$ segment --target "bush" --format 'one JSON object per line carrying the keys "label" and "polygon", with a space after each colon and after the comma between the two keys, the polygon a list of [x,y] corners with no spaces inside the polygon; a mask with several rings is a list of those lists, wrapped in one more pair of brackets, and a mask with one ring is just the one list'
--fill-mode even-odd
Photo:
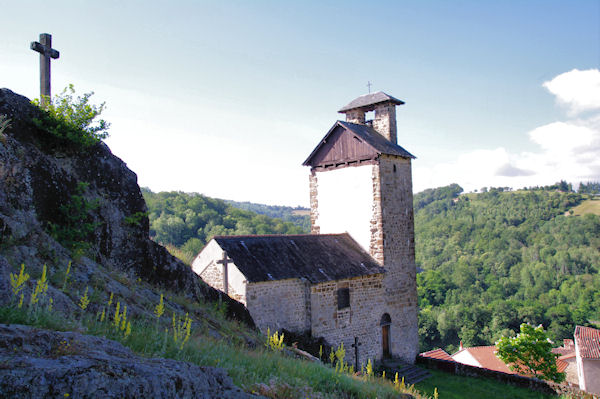
{"label": "bush", "polygon": [[94,121],[103,111],[105,107],[105,102],[97,106],[89,103],[90,97],[94,94],[93,92],[87,93],[74,99],[75,89],[71,83],[61,94],[55,96],[54,99],[46,98],[46,104],[42,107],[38,98],[31,102],[42,109],[42,113],[40,118],[33,118],[34,125],[58,138],[69,141],[75,144],[85,147],[89,147],[108,137],[108,130],[111,125],[102,119]]}

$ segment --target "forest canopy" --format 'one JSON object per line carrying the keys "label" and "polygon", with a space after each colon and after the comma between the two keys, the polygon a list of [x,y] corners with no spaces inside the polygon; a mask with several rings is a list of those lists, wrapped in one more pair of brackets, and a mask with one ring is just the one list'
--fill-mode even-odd
{"label": "forest canopy", "polygon": [[465,346],[491,345],[501,337],[518,331],[521,323],[541,324],[547,329],[549,337],[556,342],[564,338],[571,338],[576,324],[587,325],[600,319],[600,216],[589,214],[580,217],[568,216],[568,210],[588,197],[569,191],[561,191],[562,185],[514,191],[492,188],[478,194],[458,194],[457,184],[415,194],[416,261],[423,272],[418,274],[417,279],[420,311],[419,320],[420,349],[425,351],[439,346],[453,352],[461,340]]}

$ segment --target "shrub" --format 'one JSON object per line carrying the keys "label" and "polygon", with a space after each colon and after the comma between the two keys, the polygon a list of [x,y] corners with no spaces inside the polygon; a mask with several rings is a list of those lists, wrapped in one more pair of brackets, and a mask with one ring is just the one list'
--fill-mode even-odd
{"label": "shrub", "polygon": [[63,90],[61,94],[55,96],[54,99],[46,98],[46,105],[42,107],[38,98],[31,102],[42,110],[40,118],[33,118],[34,125],[58,138],[69,141],[83,147],[89,147],[108,137],[108,130],[111,125],[102,119],[95,120],[103,111],[105,107],[105,103],[98,105],[89,104],[89,99],[94,93],[92,92],[86,93],[74,99],[75,90],[72,83]]}

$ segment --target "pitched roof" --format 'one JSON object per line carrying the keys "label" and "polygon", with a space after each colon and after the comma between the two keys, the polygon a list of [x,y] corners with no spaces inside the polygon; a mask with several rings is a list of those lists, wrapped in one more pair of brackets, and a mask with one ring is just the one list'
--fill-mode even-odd
{"label": "pitched roof", "polygon": [[384,269],[352,239],[348,233],[342,234],[275,235],[245,236],[218,236],[213,238],[233,261],[242,274],[251,282],[272,281],[293,278],[303,278],[314,284],[322,282],[354,277],[384,273]]}
{"label": "pitched roof", "polygon": [[389,101],[397,105],[401,105],[405,103],[404,102],[389,95],[383,92],[379,91],[379,92],[363,95],[355,99],[345,106],[341,108],[338,112],[344,113],[350,110],[358,108],[371,108],[368,110],[372,110],[374,105],[380,103]]}
{"label": "pitched roof", "polygon": [[564,339],[563,342],[563,346],[555,348],[552,349],[552,353],[563,355],[573,354],[575,352],[575,348],[573,340],[569,339]]}
{"label": "pitched roof", "polygon": [[455,360],[446,352],[442,349],[438,348],[439,349],[436,349],[421,353],[420,356],[429,358],[446,360],[453,361]]}
{"label": "pitched roof", "polygon": [[313,158],[328,140],[331,135],[340,127],[352,133],[361,139],[375,150],[378,154],[393,155],[405,158],[416,158],[402,147],[388,140],[379,133],[372,127],[368,125],[358,124],[341,121],[336,121],[332,127],[321,141],[315,148],[309,156],[303,163],[304,166],[310,165]]}
{"label": "pitched roof", "polygon": [[557,359],[556,361],[557,371],[560,373],[564,372],[569,365],[569,363],[568,362],[561,359]]}
{"label": "pitched roof", "polygon": [[481,365],[483,369],[484,368],[492,370],[506,373],[511,374],[516,374],[514,371],[510,370],[506,364],[495,355],[495,351],[497,350],[496,346],[481,346],[477,347],[473,347],[465,348],[458,352],[452,355],[453,360],[459,361],[453,358],[461,352],[466,351],[472,355]]}
{"label": "pitched roof", "polygon": [[574,337],[580,357],[590,359],[600,359],[600,330],[588,327],[585,327],[577,325],[575,329]]}

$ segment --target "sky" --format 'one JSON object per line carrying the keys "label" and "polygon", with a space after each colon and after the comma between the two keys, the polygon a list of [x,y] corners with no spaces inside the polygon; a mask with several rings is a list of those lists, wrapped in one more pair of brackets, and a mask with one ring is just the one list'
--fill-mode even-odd
{"label": "sky", "polygon": [[577,187],[579,182],[600,181],[600,1],[351,1],[112,1],[0,1],[2,16],[0,48],[0,85],[32,99],[39,96],[39,55],[28,48],[40,33],[50,33],[61,58],[52,61],[53,95],[72,83],[79,94],[93,91],[92,103],[107,102],[102,118],[112,123],[106,143],[137,174],[139,184],[156,191],[198,192],[212,197],[287,206],[309,205],[308,168],[300,165],[336,121],[344,117],[336,111],[355,98],[368,92],[367,83],[407,103],[397,108],[398,143],[418,158],[413,161],[413,192],[458,182],[467,192],[489,186],[520,188],[567,180]]}

